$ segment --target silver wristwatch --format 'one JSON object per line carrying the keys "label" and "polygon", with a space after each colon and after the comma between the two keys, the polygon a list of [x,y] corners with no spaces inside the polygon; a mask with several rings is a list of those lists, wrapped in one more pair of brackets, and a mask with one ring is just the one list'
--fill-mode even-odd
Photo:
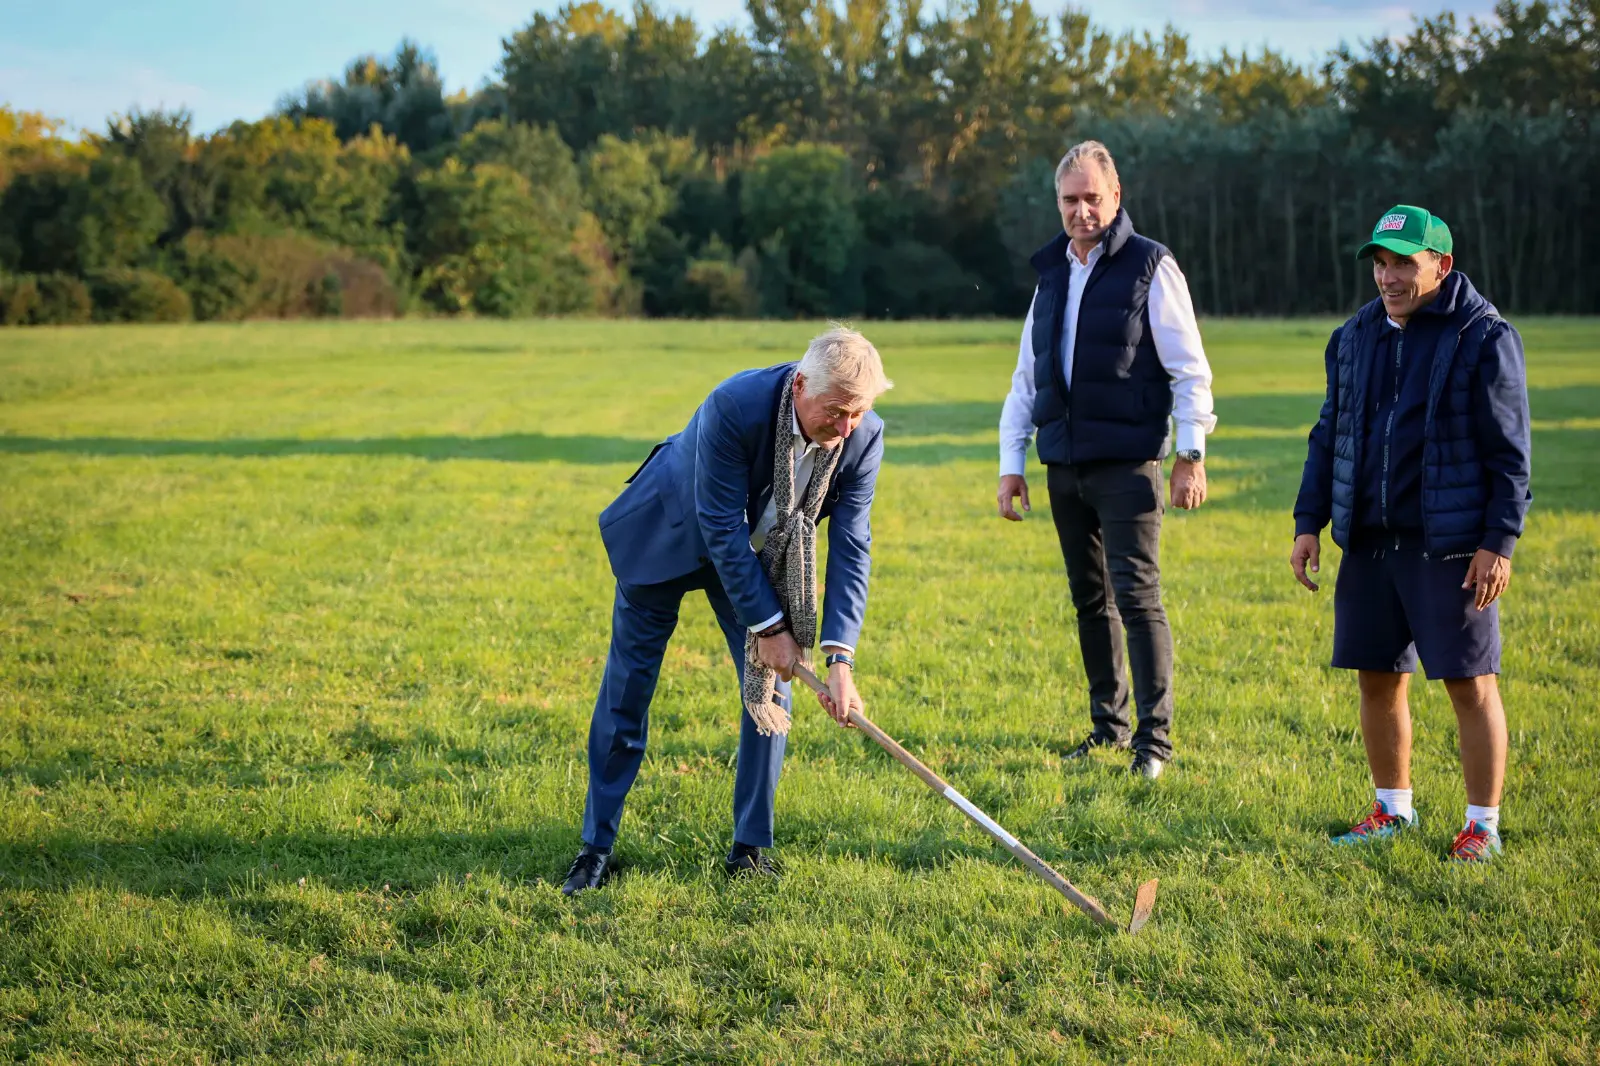
{"label": "silver wristwatch", "polygon": [[1179,450],[1175,454],[1177,458],[1193,463],[1199,463],[1203,461],[1203,453],[1200,449]]}

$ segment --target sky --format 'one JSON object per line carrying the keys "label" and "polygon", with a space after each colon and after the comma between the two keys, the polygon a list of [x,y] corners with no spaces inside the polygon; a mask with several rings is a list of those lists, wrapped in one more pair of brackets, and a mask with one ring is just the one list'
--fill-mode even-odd
{"label": "sky", "polygon": [[[434,50],[448,91],[474,88],[495,75],[503,39],[527,23],[534,10],[554,10],[556,1],[541,5],[522,0],[119,0],[0,0],[0,104],[64,119],[71,128],[102,129],[107,115],[157,107],[190,109],[197,132],[220,128],[239,118],[254,120],[272,111],[282,96],[317,78],[337,76],[352,58],[369,53],[388,54],[407,36]],[[1189,35],[1192,48],[1202,54],[1269,46],[1300,62],[1317,62],[1341,42],[1405,34],[1412,24],[1411,7],[1381,0],[1075,0],[1098,28],[1159,31],[1170,22]],[[743,0],[657,0],[664,9],[689,11],[703,27],[743,22]],[[1462,17],[1488,15],[1493,0],[1438,0],[1419,9],[1430,16],[1448,7]],[[1065,5],[1035,0],[1036,10],[1054,12]]]}

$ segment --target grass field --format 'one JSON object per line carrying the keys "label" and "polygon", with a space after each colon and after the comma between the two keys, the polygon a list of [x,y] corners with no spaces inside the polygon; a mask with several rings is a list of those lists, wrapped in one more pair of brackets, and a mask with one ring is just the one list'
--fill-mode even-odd
{"label": "grass field", "polygon": [[779,885],[725,883],[737,698],[720,635],[702,598],[688,601],[654,707],[651,751],[623,822],[621,881],[570,903],[556,887],[576,844],[585,780],[583,741],[608,632],[611,586],[594,519],[653,441],[677,429],[711,385],[734,370],[795,357],[815,328],[804,324],[367,323],[0,332],[0,1060],[23,1062],[1068,1062],[1162,1057],[1177,1061],[1595,1062],[1600,1056],[1600,722],[1600,322],[1525,322],[1535,429],[1535,504],[1502,613],[1511,749],[1499,865],[1460,870],[1439,861],[1463,813],[1452,713],[1437,684],[1415,690],[1418,835],[1371,850],[1332,850],[1325,842],[1370,800],[1351,677],[1328,669],[1333,603],[1299,589],[1286,566],[1305,430],[1319,406],[1326,322],[1207,323],[1221,424],[1210,445],[1211,502],[1196,514],[1168,514],[1162,563],[1178,652],[1176,762],[1154,786],[1127,779],[1120,758],[1068,769],[1060,757],[1087,729],[1086,699],[1060,560],[1043,495],[1020,527],[994,518],[995,421],[1015,357],[1014,323],[870,326],[897,386],[881,405],[890,437],[876,508],[873,595],[859,660],[868,713],[1079,885],[1124,917],[1140,880],[1162,878],[1155,922],[1136,939],[1092,927],[873,745],[813,712],[797,720],[778,803]]}

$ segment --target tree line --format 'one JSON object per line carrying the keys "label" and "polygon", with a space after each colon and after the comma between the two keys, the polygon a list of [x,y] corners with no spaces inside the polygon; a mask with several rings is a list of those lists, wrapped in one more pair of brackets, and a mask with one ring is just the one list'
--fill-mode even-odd
{"label": "tree line", "polygon": [[1600,288],[1589,280],[1600,261],[1600,0],[1501,2],[1492,18],[1463,25],[1450,13],[1417,20],[1408,36],[1342,47],[1311,69],[1270,51],[1195,58],[1183,33],[1111,35],[1077,11],[1043,15],[1024,0],[959,0],[932,14],[917,0],[747,0],[748,28],[705,31],[687,15],[665,15],[645,0],[624,14],[590,0],[533,19],[504,41],[497,79],[471,93],[446,94],[431,54],[412,42],[285,96],[272,116],[202,134],[186,112],[143,111],[110,119],[103,132],[73,138],[48,117],[0,108],[0,321],[7,324],[436,313],[933,317],[1020,314],[1033,287],[1027,256],[1059,229],[1050,177],[1057,157],[1074,141],[1095,136],[1113,149],[1135,225],[1174,250],[1203,313],[1284,315],[1348,310],[1371,296],[1371,279],[1353,255],[1382,209],[1397,201],[1425,204],[1452,225],[1459,263],[1503,309],[1584,314],[1600,311]]}

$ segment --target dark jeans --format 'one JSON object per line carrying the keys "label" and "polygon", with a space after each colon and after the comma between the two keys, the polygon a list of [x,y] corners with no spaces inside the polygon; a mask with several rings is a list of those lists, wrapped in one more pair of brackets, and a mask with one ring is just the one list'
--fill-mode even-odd
{"label": "dark jeans", "polygon": [[1077,617],[1080,649],[1089,688],[1094,735],[1105,741],[1129,743],[1128,686],[1123,648],[1125,635],[1132,672],[1138,723],[1130,739],[1133,748],[1167,760],[1172,755],[1168,737],[1172,716],[1173,642],[1160,594],[1159,545],[1163,503],[1162,469],[1160,462],[1104,462],[1047,466],[1047,488]]}

